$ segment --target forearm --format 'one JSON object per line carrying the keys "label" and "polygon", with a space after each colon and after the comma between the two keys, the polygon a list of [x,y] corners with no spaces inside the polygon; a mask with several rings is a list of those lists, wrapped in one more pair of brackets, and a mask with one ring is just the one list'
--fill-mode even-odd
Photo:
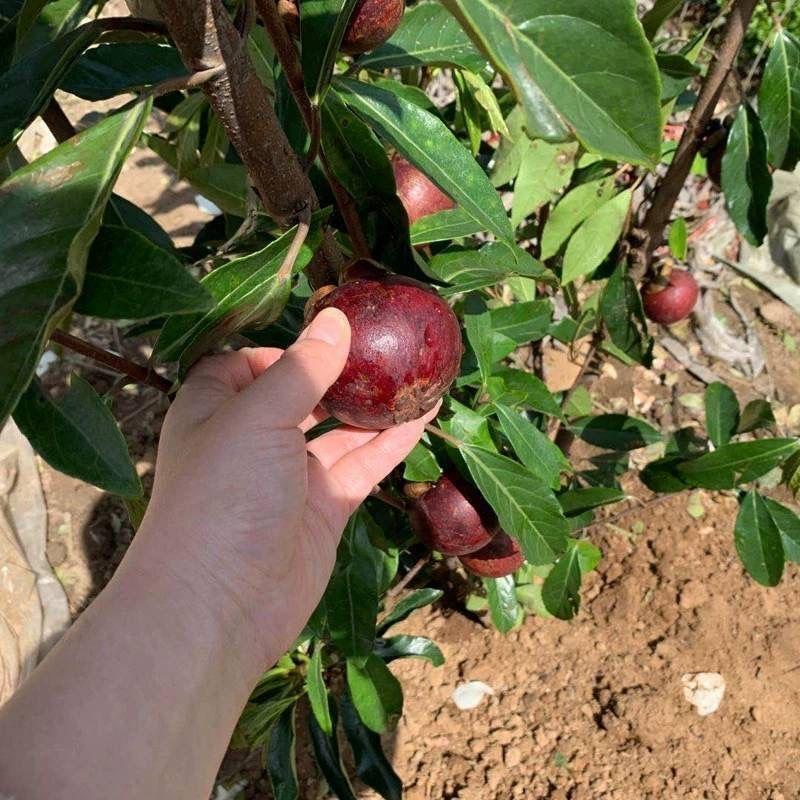
{"label": "forearm", "polygon": [[247,624],[232,607],[225,616],[203,603],[171,576],[140,568],[134,553],[110,584],[0,713],[0,796],[9,795],[18,800],[49,798],[115,799],[168,797],[199,799],[207,796],[237,719],[263,664],[246,640]]}

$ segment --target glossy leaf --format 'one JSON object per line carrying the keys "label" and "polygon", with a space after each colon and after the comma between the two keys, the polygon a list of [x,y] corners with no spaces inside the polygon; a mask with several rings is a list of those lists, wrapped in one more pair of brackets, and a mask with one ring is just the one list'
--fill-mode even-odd
{"label": "glossy leaf", "polygon": [[458,23],[439,2],[422,2],[408,9],[399,28],[387,42],[358,60],[358,66],[371,70],[382,71],[388,68],[399,68],[420,65],[431,65],[460,67],[478,73],[486,66],[486,59],[478,51]]}
{"label": "glossy leaf", "polygon": [[732,437],[737,431],[739,423],[739,404],[735,393],[726,385],[720,382],[714,382],[707,387],[705,394],[706,425],[709,437],[717,448],[728,443]]}
{"label": "glossy leaf", "polygon": [[522,370],[510,368],[501,368],[494,373],[488,384],[489,395],[493,402],[513,406],[522,406],[550,416],[561,417],[561,410],[558,403],[543,381],[531,373]]}
{"label": "glossy leaf", "polygon": [[3,221],[3,235],[0,244],[0,263],[5,266],[0,274],[0,316],[4,321],[0,331],[0,422],[4,421],[30,380],[42,348],[54,328],[70,311],[83,280],[89,247],[99,227],[104,207],[123,162],[140,132],[150,108],[145,103],[129,111],[111,116],[14,173],[0,188],[0,217]]}
{"label": "glossy leaf", "polygon": [[762,498],[780,534],[783,549],[786,560],[796,563],[800,563],[800,517],[795,510],[769,498]]}
{"label": "glossy leaf", "polygon": [[511,240],[511,228],[502,202],[482,169],[439,118],[393,93],[371,85],[351,80],[340,80],[335,83],[344,100],[383,138],[387,141],[412,163],[421,170],[485,230],[490,231],[502,239]]}
{"label": "glossy leaf", "polygon": [[25,0],[17,18],[14,60],[17,61],[28,54],[76,29],[87,16],[92,8],[98,4],[98,0]]}
{"label": "glossy leaf", "polygon": [[[319,726],[313,713],[309,718],[309,729],[312,746],[317,764],[331,791],[335,793],[339,800],[358,800],[343,767],[339,751],[338,741],[335,735],[328,736]],[[338,715],[334,700],[330,698],[330,712],[334,731],[338,726]]]}
{"label": "glossy leaf", "polygon": [[550,564],[564,551],[567,541],[568,524],[553,493],[542,480],[536,477],[518,463],[504,456],[486,451],[471,445],[464,445],[460,452],[474,481],[497,515],[503,529],[518,541],[525,557],[532,564]]}
{"label": "glossy leaf", "polygon": [[747,104],[743,104],[738,111],[728,137],[727,146],[722,161],[722,187],[729,213],[738,230],[747,241],[756,246],[760,245],[767,233],[767,223],[766,210],[772,186],[772,179],[768,168],[766,140],[757,113]]}
{"label": "glossy leaf", "polygon": [[493,356],[493,341],[490,315],[488,311],[478,314],[469,314],[464,317],[464,325],[468,341],[477,358],[482,380],[485,384],[491,374],[493,364],[495,360]]}
{"label": "glossy leaf", "polygon": [[359,0],[304,0],[298,4],[300,13],[300,33],[303,57],[302,62],[303,71],[307,92],[313,103],[320,104],[326,88],[330,82],[337,56],[351,15]]}
{"label": "glossy leaf", "polygon": [[532,3],[527,0],[445,0],[445,5],[458,18],[474,42],[500,72],[526,110],[529,135],[550,140],[564,139],[572,132],[587,148],[619,161],[652,165],[660,156],[659,80],[653,54],[636,19],[633,0],[561,0],[545,3]]}
{"label": "glossy leaf", "polygon": [[42,458],[56,470],[95,485],[109,492],[126,497],[141,496],[142,487],[123,437],[111,412],[87,382],[73,374],[67,392],[59,401],[54,401],[44,393],[37,380],[33,382],[20,399],[14,413],[16,423]]}
{"label": "glossy leaf", "polygon": [[103,218],[103,225],[108,226],[122,227],[142,234],[154,244],[167,251],[174,251],[174,246],[170,237],[155,219],[133,203],[119,195],[113,193],[108,200]]}
{"label": "glossy leaf", "polygon": [[552,615],[563,620],[568,620],[574,617],[579,610],[580,602],[581,570],[579,558],[579,552],[574,541],[570,540],[568,548],[545,578],[542,588],[542,599],[545,606]]}
{"label": "glossy leaf", "polygon": [[619,194],[604,204],[581,224],[569,240],[564,256],[561,281],[566,284],[591,273],[609,254],[619,238],[629,211],[631,200],[631,189]]}
{"label": "glossy leaf", "polygon": [[443,594],[442,590],[430,588],[425,588],[412,591],[406,594],[402,598],[383,619],[377,629],[377,634],[382,635],[392,626],[405,619],[414,611],[437,601]]}
{"label": "glossy leaf", "polygon": [[679,217],[672,222],[669,229],[668,244],[671,252],[674,257],[679,260],[685,260],[687,254],[688,234],[686,222],[683,217]]}
{"label": "glossy leaf", "polygon": [[784,568],[784,555],[780,532],[763,498],[756,491],[750,491],[742,498],[734,529],[734,538],[737,551],[746,571],[759,583],[766,586],[774,586],[779,583]]}
{"label": "glossy leaf", "polygon": [[548,259],[555,255],[577,227],[606,203],[614,196],[615,188],[613,177],[609,175],[574,187],[561,199],[552,211],[546,223],[542,236],[541,259]]}
{"label": "glossy leaf", "polygon": [[466,237],[484,230],[483,224],[463,209],[456,207],[425,216],[415,221],[410,228],[411,245],[417,245]]}
{"label": "glossy leaf", "polygon": [[795,453],[784,463],[783,468],[782,480],[795,497],[800,493],[800,451]]}
{"label": "glossy leaf", "polygon": [[742,411],[738,426],[737,433],[745,433],[760,429],[774,427],[776,420],[770,402],[762,398],[757,398],[747,403]]}
{"label": "glossy leaf", "polygon": [[492,333],[495,339],[507,340],[518,346],[539,340],[547,335],[554,311],[551,302],[546,299],[524,302],[516,302],[511,305],[495,308],[490,310]]}
{"label": "glossy leaf", "polygon": [[523,610],[516,596],[514,579],[513,575],[497,578],[484,578],[483,582],[487,595],[488,607],[493,624],[502,633],[508,633],[522,622],[523,616]]}
{"label": "glossy leaf", "polygon": [[765,66],[758,97],[758,108],[769,148],[769,159],[773,166],[789,171],[793,170],[800,157],[800,41],[791,33],[786,30],[779,30],[777,34]]}
{"label": "glossy leaf", "polygon": [[87,263],[84,284],[74,308],[79,313],[102,318],[125,320],[146,320],[166,314],[203,311],[213,305],[212,297],[204,287],[194,279],[173,253],[156,246],[143,235],[130,229],[114,226],[103,226],[92,244]]}
{"label": "glossy leaf", "polygon": [[641,20],[642,26],[646,36],[649,40],[653,40],[656,34],[665,21],[675,13],[679,7],[683,4],[684,0],[656,0],[652,7],[645,13]]}
{"label": "glossy leaf", "polygon": [[516,411],[501,404],[495,404],[495,410],[503,432],[508,439],[515,453],[522,463],[535,475],[554,488],[559,486],[561,472],[570,470],[570,465],[563,453],[542,431]]}
{"label": "glossy leaf", "polygon": [[700,74],[700,68],[687,58],[679,53],[657,53],[656,58],[661,77],[662,85],[661,102],[666,103],[680,96],[687,88],[694,77]]}
{"label": "glossy leaf", "polygon": [[84,99],[94,101],[107,99],[123,93],[137,91],[160,82],[188,74],[178,52],[174,47],[156,42],[112,42],[98,45],[84,52],[59,83],[59,88]]}
{"label": "glossy leaf", "polygon": [[324,646],[323,642],[317,642],[308,666],[306,677],[306,689],[312,711],[320,728],[328,735],[333,734],[333,729],[328,698],[328,693],[323,674],[323,666]]}
{"label": "glossy leaf", "polygon": [[403,701],[403,694],[401,685],[382,659],[372,653],[361,667],[352,660],[347,660],[347,683],[350,696],[361,720],[370,730],[380,733],[392,726],[402,713]]}
{"label": "glossy leaf", "polygon": [[[231,260],[209,273],[200,283],[214,299],[216,305],[204,313],[174,316],[167,321],[156,344],[155,355],[163,361],[182,360],[187,366],[218,341],[247,327],[265,327],[277,318],[288,300],[291,287],[291,275],[280,275],[279,271],[286,253],[294,238],[294,228],[256,253]],[[293,273],[303,269],[310,261],[318,236],[318,227],[306,241],[294,266]]]}
{"label": "glossy leaf", "polygon": [[416,657],[427,660],[434,666],[441,666],[445,659],[439,647],[427,637],[407,635],[398,635],[387,639],[379,639],[375,648],[375,653],[387,663],[397,659]]}
{"label": "glossy leaf", "polygon": [[[635,283],[628,273],[625,262],[621,260],[604,286],[600,299],[599,310],[612,345],[621,351],[622,356],[647,366],[652,362],[653,338],[648,334],[640,293]],[[608,340],[605,344],[606,349],[610,349]]]}
{"label": "glossy leaf", "polygon": [[572,423],[573,432],[580,438],[597,447],[617,451],[627,451],[637,449],[661,441],[661,433],[644,421],[624,414],[604,414],[596,416],[576,419]]}
{"label": "glossy leaf", "polygon": [[454,414],[447,420],[440,420],[439,424],[446,432],[460,441],[475,445],[491,452],[497,452],[490,430],[488,419],[482,414],[461,404],[450,396],[447,402],[449,410]]}
{"label": "glossy leaf", "polygon": [[514,185],[514,195],[511,219],[511,223],[515,227],[544,204],[555,199],[571,179],[575,164],[574,160],[577,149],[577,143],[563,143],[553,144],[540,140],[534,140],[526,147],[521,155],[520,167]]}
{"label": "glossy leaf", "polygon": [[618,488],[612,487],[593,486],[568,490],[559,494],[557,498],[566,516],[574,516],[595,508],[605,505],[620,502],[626,498],[625,492]]}
{"label": "glossy leaf", "polygon": [[342,724],[355,760],[356,773],[363,782],[372,788],[387,800],[402,800],[402,782],[393,769],[383,750],[380,737],[363,724],[349,696],[345,693],[341,699]]}
{"label": "glossy leaf", "polygon": [[291,704],[280,716],[272,728],[266,750],[266,770],[269,776],[274,800],[298,800],[300,796],[295,757],[295,718],[296,704]]}
{"label": "glossy leaf", "polygon": [[255,70],[262,84],[270,93],[275,94],[275,78],[274,74],[275,52],[268,35],[262,26],[254,26],[250,34],[247,44],[247,49]]}
{"label": "glossy leaf", "polygon": [[442,470],[438,463],[436,458],[432,451],[420,441],[406,458],[403,476],[405,480],[415,482],[433,482],[442,474]]}

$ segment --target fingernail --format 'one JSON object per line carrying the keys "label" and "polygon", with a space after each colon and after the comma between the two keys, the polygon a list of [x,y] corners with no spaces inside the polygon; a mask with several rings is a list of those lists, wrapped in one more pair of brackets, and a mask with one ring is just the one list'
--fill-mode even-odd
{"label": "fingernail", "polygon": [[339,309],[327,308],[320,311],[303,333],[301,338],[316,339],[332,345],[338,345],[343,339],[346,333],[348,324],[346,316]]}

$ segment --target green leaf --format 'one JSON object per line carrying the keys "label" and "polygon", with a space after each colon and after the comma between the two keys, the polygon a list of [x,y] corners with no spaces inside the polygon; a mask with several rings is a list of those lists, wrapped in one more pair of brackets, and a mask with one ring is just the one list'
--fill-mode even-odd
{"label": "green leaf", "polygon": [[62,78],[74,64],[85,49],[96,40],[102,31],[102,23],[95,20],[37,49],[17,62],[0,76],[0,156],[5,155],[24,129],[45,108]]}
{"label": "green leaf", "polygon": [[425,65],[460,67],[478,73],[486,67],[486,60],[477,50],[457,22],[439,2],[422,2],[408,9],[399,28],[387,42],[375,50],[361,57],[357,62],[359,67],[381,72],[388,68],[398,68]]}
{"label": "green leaf", "polygon": [[517,412],[501,404],[496,404],[495,409],[503,432],[508,439],[515,453],[522,463],[535,475],[554,488],[558,487],[561,473],[570,469],[570,463],[561,450],[536,426]]}
{"label": "green leaf", "polygon": [[732,437],[737,431],[739,423],[739,404],[735,393],[726,385],[720,382],[714,382],[707,387],[705,394],[706,425],[709,437],[717,448],[729,443]]}
{"label": "green leaf", "polygon": [[385,617],[377,628],[377,633],[380,637],[392,626],[405,619],[414,611],[437,601],[443,594],[442,590],[430,588],[425,588],[412,591],[404,596]]}
{"label": "green leaf", "polygon": [[411,244],[415,246],[423,244],[461,238],[482,232],[484,228],[483,224],[461,208],[456,207],[425,216],[415,221],[410,228],[410,236]]}
{"label": "green leaf", "polygon": [[641,20],[643,29],[648,40],[653,40],[659,29],[668,18],[683,4],[684,0],[656,0],[651,9],[645,13]]}
{"label": "green leaf", "polygon": [[270,93],[275,94],[275,79],[274,74],[275,52],[268,35],[262,26],[253,26],[247,44],[248,53],[261,83]]}
{"label": "green leaf", "polygon": [[792,509],[769,498],[762,498],[780,534],[784,553],[786,560],[796,563],[800,563],[800,516]]}
{"label": "green leaf", "polygon": [[133,203],[119,195],[112,194],[108,200],[103,218],[103,225],[121,227],[137,232],[145,236],[154,244],[162,249],[171,252],[175,249],[170,237],[154,218]]}
{"label": "green leaf", "polygon": [[578,553],[578,557],[581,573],[585,574],[594,570],[602,558],[602,554],[599,548],[587,540],[579,540],[574,542],[574,546]]}
{"label": "green leaf", "polygon": [[448,408],[454,415],[448,420],[440,420],[439,424],[449,434],[459,440],[496,453],[496,448],[490,432],[488,420],[485,416],[470,408],[459,403],[451,397],[448,401]]}
{"label": "green leaf", "polygon": [[724,490],[731,489],[760,477],[779,465],[800,447],[800,439],[765,439],[751,442],[741,442],[724,445],[713,452],[678,464],[675,470],[680,479],[693,488],[703,488]]}
{"label": "green leaf", "polygon": [[782,481],[792,493],[796,497],[800,492],[800,450],[791,456],[783,465]]}
{"label": "green leaf", "polygon": [[515,584],[513,574],[499,578],[484,578],[483,582],[487,594],[488,606],[493,624],[501,633],[506,634],[521,623],[524,616],[522,607],[517,599],[515,591]]}
{"label": "green leaf", "polygon": [[515,345],[522,345],[542,339],[548,333],[553,313],[553,307],[550,300],[544,299],[525,302],[516,302],[510,305],[490,310],[492,331],[495,339],[499,338],[509,340]]}
{"label": "green leaf", "polygon": [[[295,227],[261,250],[249,255],[234,259],[210,272],[200,283],[214,299],[215,304],[207,313],[174,315],[166,322],[156,344],[155,355],[163,361],[181,360],[187,366],[217,342],[247,327],[265,327],[278,318],[289,297],[292,274],[280,275],[279,270],[296,233]],[[309,235],[294,265],[293,274],[303,269],[310,261],[319,238],[318,223]]]}
{"label": "green leaf", "polygon": [[542,599],[547,610],[554,616],[563,620],[572,619],[579,610],[580,603],[581,570],[578,550],[574,541],[570,540],[568,548],[545,578],[542,588]]}
{"label": "green leaf", "polygon": [[485,245],[479,249],[471,249],[454,246],[437,254],[430,260],[428,267],[433,276],[446,283],[453,284],[454,291],[463,292],[471,291],[501,282],[512,276],[519,275],[532,278],[540,278],[548,274],[544,267],[525,251],[518,247],[502,242],[494,242]]}
{"label": "green leaf", "polygon": [[[342,765],[337,739],[335,735],[328,736],[319,726],[313,713],[309,718],[309,729],[311,741],[316,761],[331,791],[341,800],[357,800],[356,796]],[[331,697],[330,702],[330,713],[334,731],[338,726],[338,714],[336,710],[335,701]]]}
{"label": "green leaf", "polygon": [[304,0],[298,4],[300,13],[300,33],[303,57],[302,63],[305,85],[312,103],[319,105],[330,82],[338,53],[350,18],[359,0]]}
{"label": "green leaf", "polygon": [[341,79],[335,84],[345,100],[375,131],[379,136],[387,141],[413,164],[421,170],[485,230],[490,231],[502,239],[511,241],[512,236],[511,227],[501,200],[479,165],[439,118],[394,93],[361,82]]}
{"label": "green leaf", "polygon": [[758,97],[758,106],[762,124],[768,141],[770,162],[777,168],[792,171],[800,158],[800,41],[791,33],[786,30],[779,30],[765,66]]}
{"label": "green leaf", "polygon": [[756,246],[761,244],[767,232],[767,206],[772,186],[772,179],[768,168],[766,140],[757,113],[746,103],[739,108],[729,135],[726,150],[722,160],[722,187],[729,213],[738,230],[747,241]]}
{"label": "green leaf", "polygon": [[432,665],[437,667],[442,665],[445,659],[439,647],[427,637],[407,635],[398,635],[387,639],[379,639],[375,648],[375,653],[387,663],[397,659],[416,657],[428,660]]}
{"label": "green leaf", "polygon": [[86,51],[60,81],[59,86],[62,90],[86,100],[95,101],[104,100],[123,93],[136,92],[165,80],[179,77],[188,73],[175,47],[156,42],[121,42],[103,43]]}
{"label": "green leaf", "polygon": [[541,257],[544,261],[555,255],[573,232],[582,222],[611,200],[615,192],[614,176],[609,175],[596,180],[580,184],[566,193],[552,211],[545,225],[542,237]]}
{"label": "green leaf", "polygon": [[402,713],[403,701],[402,687],[397,679],[391,672],[382,659],[372,653],[362,667],[349,658],[347,662],[347,682],[350,696],[360,718],[369,729],[378,733],[382,733],[395,723]]}
{"label": "green leaf", "polygon": [[492,453],[471,445],[464,445],[460,452],[474,481],[497,515],[503,529],[518,541],[525,557],[531,564],[544,564],[551,563],[566,549],[568,524],[551,489],[542,481],[516,462],[504,456]]}
{"label": "green leaf", "polygon": [[660,151],[659,81],[654,56],[636,19],[633,0],[559,0],[535,5],[527,0],[445,0],[444,4],[457,17],[474,42],[500,72],[525,109],[529,135],[550,140],[563,139],[572,132],[585,147],[619,161],[650,165],[658,162]]}
{"label": "green leaf", "polygon": [[566,516],[575,516],[592,509],[605,505],[620,502],[626,498],[626,493],[619,488],[611,487],[593,487],[588,487],[568,490],[559,494],[557,498]]}
{"label": "green leaf", "polygon": [[576,436],[593,445],[600,448],[617,451],[627,451],[637,449],[661,441],[661,434],[654,428],[642,420],[623,414],[605,414],[591,417],[580,418],[573,421],[571,427]]}
{"label": "green leaf", "polygon": [[593,408],[593,401],[589,390],[584,386],[576,386],[568,397],[563,407],[564,416],[568,419],[585,416],[590,416]]}
{"label": "green leaf", "polygon": [[415,482],[432,482],[438,479],[443,472],[434,454],[427,446],[420,441],[406,458],[403,476],[404,480]]}
{"label": "green leaf", "polygon": [[582,223],[569,240],[564,257],[561,280],[563,285],[569,283],[592,272],[609,254],[621,235],[630,207],[632,192],[628,190],[620,193],[603,205]]}
{"label": "green leaf", "polygon": [[600,298],[599,310],[611,342],[606,341],[604,347],[611,352],[612,346],[619,349],[615,355],[649,366],[651,362],[654,343],[648,332],[640,294],[636,284],[628,273],[625,262],[621,260],[606,283]]}
{"label": "green leaf", "polygon": [[759,583],[766,586],[774,586],[779,583],[784,568],[784,554],[779,530],[764,499],[756,491],[750,491],[742,498],[734,529],[734,538],[737,551],[746,571]]}
{"label": "green leaf", "polygon": [[324,596],[324,600],[331,638],[346,657],[365,659],[372,653],[376,632],[376,624],[378,609],[378,593],[380,574],[382,567],[380,552],[370,541],[369,528],[372,521],[366,510],[361,508],[351,517],[338,547],[336,566]]}
{"label": "green leaf", "polygon": [[484,312],[480,314],[469,314],[464,317],[464,324],[468,341],[477,358],[482,380],[485,384],[491,374],[494,361],[493,354],[493,341],[491,325],[491,318],[489,312]]}
{"label": "green leaf", "polygon": [[266,768],[270,781],[274,800],[299,800],[299,786],[296,769],[295,752],[295,716],[296,704],[293,704],[284,710],[272,728],[266,751]]}
{"label": "green leaf", "polygon": [[142,487],[123,437],[111,412],[90,385],[76,375],[72,375],[67,392],[60,401],[54,402],[43,391],[38,381],[34,381],[22,396],[14,412],[14,419],[33,447],[51,467],[59,471],[97,486],[106,491],[126,497],[139,497],[142,493]]}
{"label": "green leaf", "polygon": [[323,664],[324,646],[323,642],[317,642],[308,666],[305,685],[312,711],[320,728],[328,735],[333,734],[333,729],[328,698],[328,693],[323,674]]}
{"label": "green leaf", "polygon": [[343,727],[354,756],[356,773],[363,782],[375,790],[387,800],[402,800],[402,782],[385,756],[379,735],[368,729],[361,721],[349,696],[345,693],[341,699],[341,706]]}
{"label": "green leaf", "polygon": [[737,433],[745,433],[764,428],[772,428],[775,424],[775,418],[770,402],[764,399],[759,398],[748,402],[742,411],[738,426]]}
{"label": "green leaf", "polygon": [[134,321],[151,319],[165,314],[203,311],[213,305],[212,296],[190,274],[174,254],[155,245],[143,235],[133,230],[115,226],[102,226],[92,245],[87,263],[84,285],[75,306],[76,312],[102,318]]}
{"label": "green leaf", "polygon": [[79,292],[83,280],[89,247],[99,227],[104,207],[123,162],[140,132],[149,111],[149,104],[142,104],[127,112],[110,116],[16,172],[0,186],[0,217],[3,221],[3,236],[0,242],[0,316],[4,321],[0,333],[0,424],[4,421],[29,382],[43,346],[56,326],[69,312]]}
{"label": "green leaf", "polygon": [[543,381],[536,376],[526,371],[510,368],[496,370],[488,385],[489,396],[495,404],[499,403],[512,406],[523,406],[550,416],[561,417],[561,410],[558,403]]}
{"label": "green leaf", "polygon": [[662,84],[661,102],[666,103],[680,96],[688,87],[692,79],[701,72],[700,68],[687,58],[679,53],[656,53],[656,59],[660,72]]}
{"label": "green leaf", "polygon": [[670,224],[668,240],[668,244],[671,252],[674,257],[679,260],[685,260],[687,253],[688,233],[685,218],[679,217]]}
{"label": "green leaf", "polygon": [[30,53],[76,29],[89,13],[93,6],[99,5],[97,0],[26,0],[17,19],[17,23],[14,62]]}
{"label": "green leaf", "polygon": [[511,219],[512,226],[516,227],[542,205],[555,199],[571,179],[575,165],[575,157],[578,147],[576,143],[567,143],[551,144],[540,139],[531,142],[522,153],[520,166],[514,186],[514,195]]}

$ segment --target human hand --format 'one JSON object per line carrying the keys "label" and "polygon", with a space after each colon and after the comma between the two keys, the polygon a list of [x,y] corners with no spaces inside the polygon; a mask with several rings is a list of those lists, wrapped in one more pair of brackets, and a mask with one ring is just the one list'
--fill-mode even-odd
{"label": "human hand", "polygon": [[177,591],[185,591],[233,624],[243,617],[261,667],[290,646],[321,597],[333,567],[337,545],[347,519],[370,492],[411,450],[438,407],[421,419],[380,432],[341,426],[307,443],[304,434],[326,416],[317,405],[343,368],[349,351],[350,332],[346,317],[337,309],[326,309],[318,315],[286,352],[273,348],[245,349],[204,359],[192,370],[167,415],[161,436],[153,494],[147,513],[126,561],[147,569],[159,568],[172,574]]}

